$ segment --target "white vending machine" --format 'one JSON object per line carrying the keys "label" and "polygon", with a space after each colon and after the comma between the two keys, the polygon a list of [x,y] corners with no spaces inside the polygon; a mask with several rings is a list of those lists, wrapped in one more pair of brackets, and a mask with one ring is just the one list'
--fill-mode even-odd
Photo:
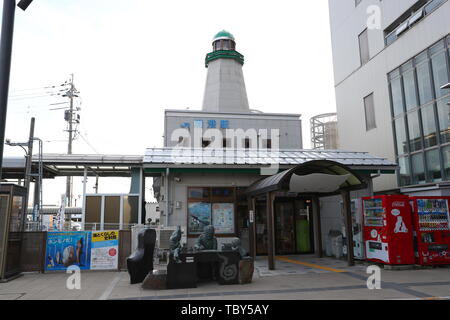
{"label": "white vending machine", "polygon": [[[363,232],[363,222],[362,199],[352,199],[351,203],[352,225],[353,239],[354,247],[353,245],[354,254],[354,258],[360,260],[365,260],[366,256],[365,255],[364,243]],[[341,201],[342,225],[342,232],[344,239],[345,237],[344,244],[343,252],[346,256],[347,252],[346,232],[345,221],[345,215],[343,211],[343,204]]]}

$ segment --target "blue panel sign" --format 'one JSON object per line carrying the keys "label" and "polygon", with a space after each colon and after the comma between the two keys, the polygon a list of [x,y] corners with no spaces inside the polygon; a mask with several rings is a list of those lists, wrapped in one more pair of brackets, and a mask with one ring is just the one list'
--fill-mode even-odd
{"label": "blue panel sign", "polygon": [[51,271],[66,270],[68,267],[73,265],[77,266],[82,270],[90,270],[91,254],[91,232],[48,232],[47,237],[45,271]]}

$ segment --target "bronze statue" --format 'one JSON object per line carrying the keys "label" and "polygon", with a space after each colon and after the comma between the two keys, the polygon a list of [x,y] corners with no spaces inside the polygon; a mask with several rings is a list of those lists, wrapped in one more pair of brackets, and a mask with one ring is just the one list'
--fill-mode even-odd
{"label": "bronze statue", "polygon": [[170,246],[170,252],[171,256],[176,263],[180,263],[182,262],[179,257],[181,252],[185,249],[184,248],[180,243],[182,235],[181,227],[179,226],[178,226],[176,231],[174,231],[169,240]]}
{"label": "bronze statue", "polygon": [[209,225],[204,228],[204,232],[200,235],[198,239],[196,240],[195,249],[200,251],[209,250],[217,250],[218,245],[217,242],[217,238],[214,236],[215,230],[213,226]]}
{"label": "bronze statue", "polygon": [[247,256],[248,256],[248,254],[246,250],[241,246],[241,240],[238,238],[234,238],[231,243],[231,249],[234,251],[238,251],[242,259]]}

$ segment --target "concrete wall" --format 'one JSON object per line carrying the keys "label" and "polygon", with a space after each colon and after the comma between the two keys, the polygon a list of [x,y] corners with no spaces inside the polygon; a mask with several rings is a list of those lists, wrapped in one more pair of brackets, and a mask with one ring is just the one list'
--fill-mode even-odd
{"label": "concrete wall", "polygon": [[[253,113],[249,114],[217,113],[213,113],[181,111],[166,111],[165,136],[165,141],[164,145],[167,147],[175,147],[178,143],[178,139],[176,136],[175,141],[171,141],[171,137],[175,130],[180,129],[183,123],[190,123],[190,132],[193,136],[194,120],[203,120],[204,130],[207,131],[207,120],[216,120],[217,125],[216,129],[220,129],[220,120],[229,120],[229,129],[244,129],[242,130],[254,129],[258,132],[261,129],[266,129],[269,139],[271,134],[271,130],[275,129],[279,130],[280,149],[303,149],[302,136],[302,127],[300,115],[288,115],[266,114]],[[224,138],[227,136],[225,130],[221,130]]]}
{"label": "concrete wall", "polygon": [[[330,231],[331,230],[341,231],[345,230],[344,217],[341,208],[342,196],[333,196],[331,197],[320,198],[321,221],[321,225],[322,243],[323,249],[325,252],[327,238]],[[373,195],[369,189],[370,188],[354,192],[351,192],[351,200],[358,199],[364,197]]]}
{"label": "concrete wall", "polygon": [[[395,153],[387,74],[446,35],[450,33],[450,1],[446,2],[438,9],[426,17],[389,46],[385,47],[383,30],[388,26],[417,1],[410,0],[391,0],[387,1],[365,0],[355,9],[353,0],[329,0],[334,62],[336,95],[338,119],[338,127],[340,139],[340,149],[355,151],[364,151],[396,162]],[[368,6],[374,4],[381,6],[382,12],[382,30],[369,30],[369,41],[371,60],[366,64],[360,67],[358,35],[366,28],[367,15],[366,10]],[[364,97],[374,92],[376,124],[377,128],[366,132],[364,106]],[[374,191],[380,191],[397,188],[397,181],[395,175],[388,175],[374,180]]]}

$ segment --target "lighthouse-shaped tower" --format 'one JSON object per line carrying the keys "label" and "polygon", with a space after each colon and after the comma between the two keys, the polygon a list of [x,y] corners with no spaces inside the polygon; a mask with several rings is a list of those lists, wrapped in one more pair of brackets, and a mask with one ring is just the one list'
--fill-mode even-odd
{"label": "lighthouse-shaped tower", "polygon": [[205,63],[208,71],[203,103],[203,111],[208,112],[240,112],[249,113],[250,111],[246,90],[242,67],[244,63],[244,56],[236,51],[236,44],[233,35],[224,30],[220,32],[214,37],[213,44],[213,52],[207,54]]}

